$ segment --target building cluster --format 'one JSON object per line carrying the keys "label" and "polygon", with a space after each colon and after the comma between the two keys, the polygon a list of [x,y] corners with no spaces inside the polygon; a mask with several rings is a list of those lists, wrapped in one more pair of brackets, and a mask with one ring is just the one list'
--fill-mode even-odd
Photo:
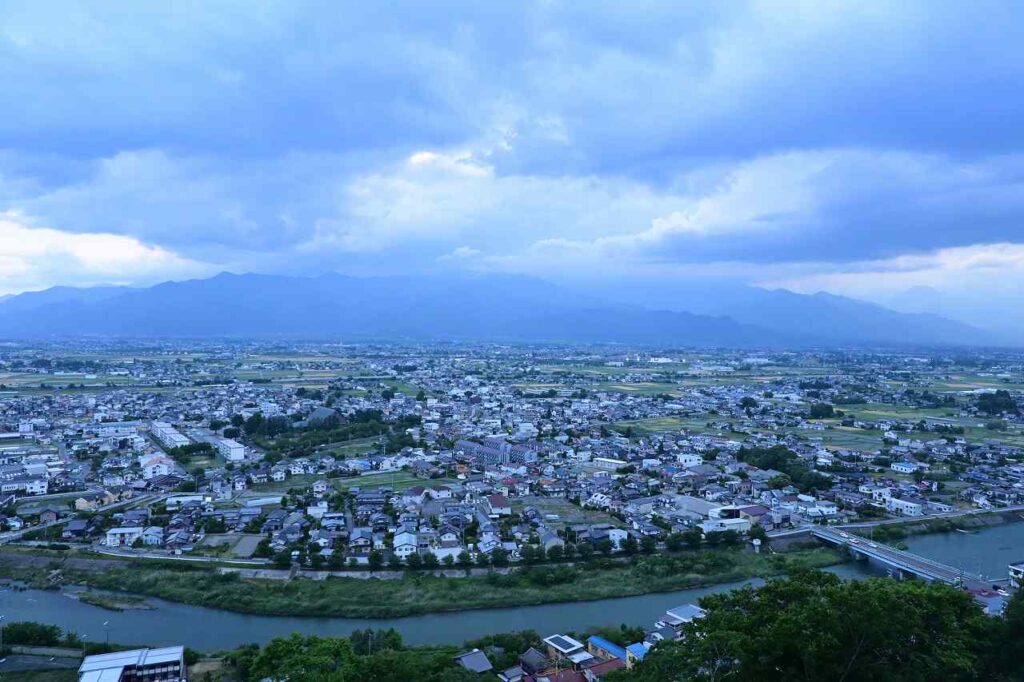
{"label": "building cluster", "polygon": [[[250,348],[215,347],[199,353],[155,349],[132,361],[117,353],[90,366],[90,374],[68,374],[39,351],[15,352],[0,361],[4,369],[31,376],[32,383],[0,394],[0,482],[6,531],[54,528],[50,536],[121,552],[219,554],[299,564],[317,570],[355,565],[463,565],[482,561],[518,561],[581,551],[633,551],[696,533],[706,541],[753,539],[812,524],[935,515],[1024,504],[1024,458],[1017,442],[1022,424],[1018,391],[941,390],[953,371],[942,357],[725,352],[676,355],[601,350],[464,348],[450,350],[375,348],[291,351],[312,358],[302,362]],[[999,386],[1022,374],[1020,358],[993,360],[984,375]]]}

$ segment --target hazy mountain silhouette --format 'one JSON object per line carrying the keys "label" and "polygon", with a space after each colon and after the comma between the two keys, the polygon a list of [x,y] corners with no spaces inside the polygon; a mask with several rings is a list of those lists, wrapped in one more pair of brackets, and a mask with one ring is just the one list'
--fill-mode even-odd
{"label": "hazy mountain silhouette", "polygon": [[985,339],[979,330],[935,316],[901,314],[878,306],[824,294],[813,296],[748,288],[744,296],[720,296],[713,306],[710,300],[676,301],[675,309],[612,302],[529,277],[509,275],[467,275],[358,278],[334,274],[310,277],[225,273],[209,279],[169,282],[142,289],[107,287],[91,289],[58,288],[14,296],[0,302],[0,337],[17,338],[77,336],[128,337],[264,337],[353,340],[467,340],[592,342],[745,347],[877,342],[925,344],[982,343]]}

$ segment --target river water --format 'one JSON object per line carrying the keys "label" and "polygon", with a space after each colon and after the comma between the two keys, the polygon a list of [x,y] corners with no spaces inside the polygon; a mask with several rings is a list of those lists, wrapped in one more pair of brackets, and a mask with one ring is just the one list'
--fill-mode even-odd
{"label": "river water", "polygon": [[[569,630],[580,631],[595,625],[617,626],[622,623],[649,626],[669,608],[696,601],[702,596],[762,581],[721,584],[712,587],[598,601],[457,612],[388,619],[305,618],[248,615],[150,599],[155,609],[116,612],[85,604],[59,592],[32,590],[22,591],[0,590],[0,615],[8,622],[28,620],[53,624],[85,636],[90,641],[103,641],[108,635],[111,642],[154,646],[180,643],[204,651],[226,649],[250,642],[262,643],[274,637],[296,632],[323,635],[345,635],[359,628],[396,628],[408,644],[460,643],[488,634],[533,628],[544,634]],[[992,527],[971,534],[953,533],[913,537],[906,541],[911,552],[994,578],[1005,578],[1008,563],[1024,560],[1024,522]],[[857,578],[885,574],[882,570],[864,563],[849,563],[829,569],[844,578]]]}

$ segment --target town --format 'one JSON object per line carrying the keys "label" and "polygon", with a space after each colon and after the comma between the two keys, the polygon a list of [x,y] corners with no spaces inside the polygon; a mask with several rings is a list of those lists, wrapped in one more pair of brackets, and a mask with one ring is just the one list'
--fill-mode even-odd
{"label": "town", "polygon": [[[291,582],[366,574],[393,581],[413,570],[456,580],[524,567],[571,565],[593,558],[639,557],[703,548],[773,554],[797,540],[831,539],[855,555],[888,540],[897,551],[901,530],[907,522],[948,524],[1024,509],[1024,356],[839,352],[658,351],[603,347],[455,345],[446,348],[324,344],[150,344],[140,348],[80,342],[74,347],[6,345],[0,352],[0,475],[3,552],[65,552],[161,565],[169,561],[207,562],[221,571]],[[636,641],[616,644],[596,635],[584,642],[560,632],[544,638],[548,650],[501,673],[504,681],[537,679],[553,663],[587,681],[642,659],[649,648],[703,612],[693,604],[674,609]],[[1024,570],[1018,563],[1002,576],[980,576],[970,587],[979,604],[997,613]],[[837,526],[868,537],[858,546],[857,534],[812,536],[813,529]],[[484,653],[470,651],[462,664],[492,669]],[[540,577],[557,584],[557,572]]]}

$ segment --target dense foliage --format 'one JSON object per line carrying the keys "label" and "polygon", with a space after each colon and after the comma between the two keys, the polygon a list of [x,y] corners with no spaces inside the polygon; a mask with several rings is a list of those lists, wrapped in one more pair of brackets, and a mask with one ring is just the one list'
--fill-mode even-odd
{"label": "dense foliage", "polygon": [[797,454],[782,445],[778,445],[770,448],[744,448],[739,451],[738,458],[742,461],[750,464],[760,469],[771,469],[781,472],[789,481],[803,492],[807,492],[822,488],[826,488],[830,485],[829,478],[812,470]]}
{"label": "dense foliage", "polygon": [[977,406],[980,411],[990,415],[997,415],[1005,413],[1016,414],[1020,411],[1017,404],[1010,392],[1006,390],[997,390],[993,393],[983,393],[978,396]]}
{"label": "dense foliage", "polygon": [[761,588],[748,588],[704,598],[702,602],[709,615],[687,626],[684,643],[661,643],[634,670],[619,672],[608,678],[609,682],[734,681],[739,682],[806,681],[911,682],[934,680],[970,681],[979,680],[1020,681],[1024,677],[1024,599],[1018,594],[1004,619],[986,616],[966,592],[943,585],[877,579],[844,582],[830,573],[802,572],[789,579],[771,581]]}

